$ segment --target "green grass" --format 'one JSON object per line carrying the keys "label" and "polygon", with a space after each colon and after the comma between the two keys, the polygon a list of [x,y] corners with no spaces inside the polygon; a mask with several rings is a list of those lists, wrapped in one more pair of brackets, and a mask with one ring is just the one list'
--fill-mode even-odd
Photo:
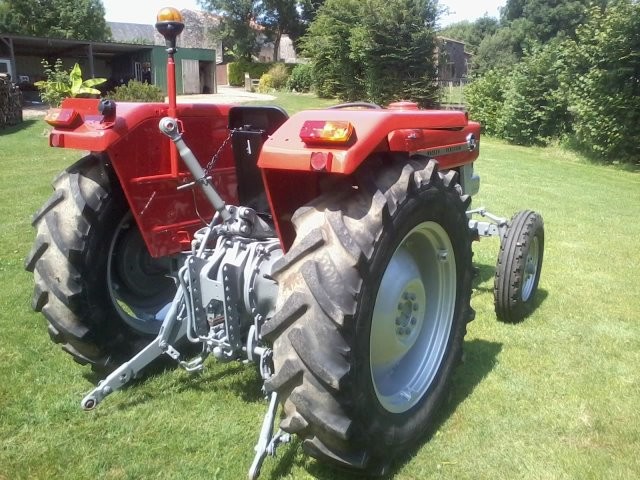
{"label": "green grass", "polygon": [[[484,139],[477,169],[482,178],[481,194],[473,202],[505,216],[527,207],[541,212],[545,219],[546,247],[538,309],[524,322],[513,326],[497,322],[493,313],[492,276],[498,244],[496,239],[483,240],[474,247],[480,272],[471,303],[478,313],[465,342],[466,360],[457,371],[451,395],[435,425],[422,442],[395,465],[391,479],[565,479],[637,478],[640,474],[640,325],[640,255],[636,244],[640,238],[640,174],[609,167],[596,166],[557,148],[536,149],[515,147]],[[91,375],[48,339],[43,316],[30,311],[32,276],[23,270],[23,261],[34,238],[29,218],[49,196],[52,177],[82,154],[72,150],[48,149],[44,122],[37,120],[0,132],[3,171],[0,185],[0,479],[245,479],[266,404],[259,396],[259,380],[254,370],[239,364],[217,364],[211,360],[202,376],[190,376],[180,370],[161,372],[111,396],[93,412],[81,412],[78,401],[92,388]],[[299,442],[280,447],[278,459],[266,459],[262,479],[351,479],[303,456]],[[285,106],[289,111],[314,101],[295,97]]]}
{"label": "green grass", "polygon": [[334,99],[321,99],[311,94],[303,94],[287,92],[277,92],[277,99],[269,101],[258,101],[243,103],[246,105],[271,105],[276,104],[280,106],[290,115],[305,109],[313,109],[322,108],[338,104],[340,102]]}

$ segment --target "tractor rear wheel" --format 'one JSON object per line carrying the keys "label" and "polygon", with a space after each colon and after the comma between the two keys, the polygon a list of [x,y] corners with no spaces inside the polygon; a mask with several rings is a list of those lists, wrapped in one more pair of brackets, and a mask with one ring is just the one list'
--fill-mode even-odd
{"label": "tractor rear wheel", "polygon": [[173,280],[169,276],[169,259],[152,259],[147,250],[117,181],[104,160],[92,155],[84,158],[60,174],[53,182],[54,193],[33,218],[33,225],[37,230],[36,240],[25,264],[27,270],[33,272],[35,284],[32,306],[47,318],[50,337],[81,364],[90,364],[95,371],[110,371],[135,354],[158,332],[166,305],[171,302],[176,288]]}
{"label": "tractor rear wheel", "polygon": [[466,209],[470,200],[461,197],[455,181],[455,173],[439,174],[436,162],[389,156],[370,163],[356,174],[356,183],[327,193],[296,212],[292,219],[298,236],[290,250],[274,268],[274,277],[280,282],[276,315],[264,324],[261,334],[273,345],[274,376],[267,381],[267,389],[278,392],[283,404],[282,430],[300,435],[305,452],[319,459],[369,474],[383,474],[391,458],[427,432],[460,358],[467,322],[474,318],[470,303],[472,269],[470,241]]}

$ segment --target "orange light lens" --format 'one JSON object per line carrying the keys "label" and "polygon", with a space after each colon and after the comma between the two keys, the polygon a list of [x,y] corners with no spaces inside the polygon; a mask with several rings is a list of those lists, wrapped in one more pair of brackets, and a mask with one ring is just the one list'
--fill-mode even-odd
{"label": "orange light lens", "polygon": [[352,124],[347,121],[306,121],[301,128],[300,135],[301,140],[306,144],[343,144],[349,142],[354,130]]}
{"label": "orange light lens", "polygon": [[176,8],[170,7],[163,7],[158,13],[156,19],[158,23],[163,22],[176,22],[183,23],[183,18],[180,12]]}

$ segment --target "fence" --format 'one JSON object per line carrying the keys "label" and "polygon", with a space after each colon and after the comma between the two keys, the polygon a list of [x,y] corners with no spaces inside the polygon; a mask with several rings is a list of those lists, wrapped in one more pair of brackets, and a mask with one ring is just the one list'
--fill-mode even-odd
{"label": "fence", "polygon": [[465,106],[464,89],[468,82],[467,78],[458,80],[446,81],[439,80],[438,84],[440,92],[440,104],[441,108],[461,108]]}

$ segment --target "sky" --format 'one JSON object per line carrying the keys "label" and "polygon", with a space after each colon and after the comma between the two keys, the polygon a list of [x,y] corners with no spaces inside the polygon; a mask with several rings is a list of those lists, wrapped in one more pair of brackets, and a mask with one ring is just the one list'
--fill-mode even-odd
{"label": "sky", "polygon": [[[154,24],[157,11],[166,6],[172,6],[179,9],[187,9],[198,10],[199,7],[196,0],[102,0],[106,13],[106,21],[149,24]],[[450,14],[443,16],[440,20],[440,25],[443,26],[463,20],[468,20],[472,21],[482,16],[486,13],[490,16],[499,17],[499,7],[504,4],[506,0],[440,0],[440,5],[449,8]]]}

